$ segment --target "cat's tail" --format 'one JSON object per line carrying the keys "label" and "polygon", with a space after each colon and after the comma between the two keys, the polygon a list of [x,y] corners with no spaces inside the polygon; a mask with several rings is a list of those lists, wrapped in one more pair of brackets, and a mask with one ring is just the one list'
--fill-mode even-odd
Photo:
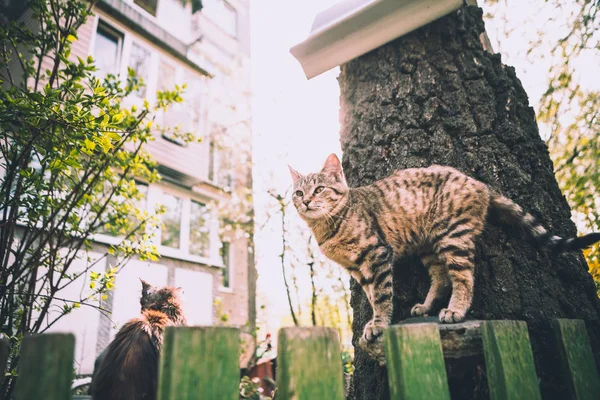
{"label": "cat's tail", "polygon": [[99,363],[98,370],[94,372],[91,391],[93,400],[130,400],[155,399],[157,386],[159,353],[162,340],[162,331],[168,322],[168,317],[163,313],[151,310],[145,310],[140,318],[132,319],[121,328],[103,354],[103,358]]}
{"label": "cat's tail", "polygon": [[575,238],[564,238],[557,236],[552,236],[543,225],[538,222],[535,217],[530,214],[525,212],[520,206],[511,200],[503,196],[496,194],[492,194],[490,202],[490,215],[493,219],[505,224],[517,227],[524,231],[538,246],[548,248],[553,251],[561,253],[584,249],[595,243],[600,241],[600,233],[593,233]]}

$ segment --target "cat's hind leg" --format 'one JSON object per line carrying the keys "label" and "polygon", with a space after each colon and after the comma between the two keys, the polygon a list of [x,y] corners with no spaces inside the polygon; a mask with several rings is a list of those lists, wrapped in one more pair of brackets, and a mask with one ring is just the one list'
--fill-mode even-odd
{"label": "cat's hind leg", "polygon": [[411,316],[421,316],[430,312],[437,300],[441,299],[447,295],[451,287],[451,281],[445,263],[440,261],[436,255],[432,254],[428,254],[421,257],[422,262],[427,269],[431,280],[430,288],[426,297],[423,303],[417,303],[411,310]]}

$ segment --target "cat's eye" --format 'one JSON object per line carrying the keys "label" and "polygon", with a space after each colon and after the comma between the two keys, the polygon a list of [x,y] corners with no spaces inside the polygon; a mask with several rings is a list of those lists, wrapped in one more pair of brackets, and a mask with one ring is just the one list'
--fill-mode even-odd
{"label": "cat's eye", "polygon": [[322,186],[318,186],[320,187],[317,187],[314,191],[315,194],[317,194],[323,191],[324,189],[324,187]]}
{"label": "cat's eye", "polygon": [[303,192],[299,190],[295,192],[295,195],[299,197],[302,197],[303,196]]}

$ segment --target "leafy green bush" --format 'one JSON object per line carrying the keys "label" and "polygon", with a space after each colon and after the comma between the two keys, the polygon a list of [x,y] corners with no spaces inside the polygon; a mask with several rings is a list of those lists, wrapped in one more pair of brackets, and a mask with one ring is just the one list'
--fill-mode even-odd
{"label": "leafy green bush", "polygon": [[[11,340],[10,372],[14,375],[19,359],[17,349],[23,334],[44,332],[72,310],[84,306],[101,309],[102,300],[114,285],[115,273],[131,258],[155,260],[158,255],[146,228],[157,224],[156,213],[141,212],[136,205],[143,196],[136,186],[136,179],[151,183],[159,179],[154,163],[143,147],[153,136],[154,112],[182,100],[182,88],[158,93],[156,104],[124,107],[122,101],[144,83],[130,70],[125,82],[111,75],[99,79],[92,57],[84,59],[71,56],[71,45],[77,38],[78,29],[90,14],[95,1],[75,0],[34,0],[30,3],[31,19],[25,22],[13,22],[0,26],[0,171],[0,328]],[[110,246],[100,259],[92,260],[86,254],[94,246],[93,235],[100,231],[113,235],[117,244]],[[79,277],[90,279],[89,289],[76,299],[61,299],[56,296]],[[109,255],[112,265],[109,269],[97,268]],[[197,140],[192,134],[184,133],[184,140]],[[83,269],[73,267],[78,262],[88,263]],[[9,393],[13,384],[10,379],[7,386]]]}

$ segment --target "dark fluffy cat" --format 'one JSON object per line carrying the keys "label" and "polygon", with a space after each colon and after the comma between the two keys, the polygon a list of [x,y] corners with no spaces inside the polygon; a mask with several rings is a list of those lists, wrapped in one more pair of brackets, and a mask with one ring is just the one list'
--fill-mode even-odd
{"label": "dark fluffy cat", "polygon": [[152,400],[156,399],[159,354],[162,346],[165,327],[171,325],[186,325],[186,320],[183,314],[181,304],[181,288],[163,287],[154,287],[141,279],[143,289],[140,301],[142,313],[140,317],[128,321],[119,331],[112,342],[100,356],[96,362],[92,386],[90,391],[94,400]]}
{"label": "dark fluffy cat", "polygon": [[550,234],[535,218],[509,199],[495,192],[486,185],[450,167],[435,165],[425,168],[415,168],[396,171],[390,176],[363,187],[351,188],[347,186],[339,159],[332,153],[320,172],[303,175],[290,168],[294,184],[293,202],[300,215],[309,225],[324,254],[347,269],[365,291],[373,309],[373,318],[365,327],[363,339],[370,342],[375,340],[391,322],[392,310],[392,266],[394,258],[410,253],[419,255],[431,278],[431,287],[423,303],[415,305],[410,312],[416,316],[432,312],[435,301],[451,293],[450,303],[439,312],[439,320],[444,323],[460,322],[464,319],[472,301],[474,283],[475,253],[475,241],[483,230],[489,214],[504,223],[520,227],[538,245],[558,252],[577,251],[600,241],[600,232],[576,238],[561,238]]}

